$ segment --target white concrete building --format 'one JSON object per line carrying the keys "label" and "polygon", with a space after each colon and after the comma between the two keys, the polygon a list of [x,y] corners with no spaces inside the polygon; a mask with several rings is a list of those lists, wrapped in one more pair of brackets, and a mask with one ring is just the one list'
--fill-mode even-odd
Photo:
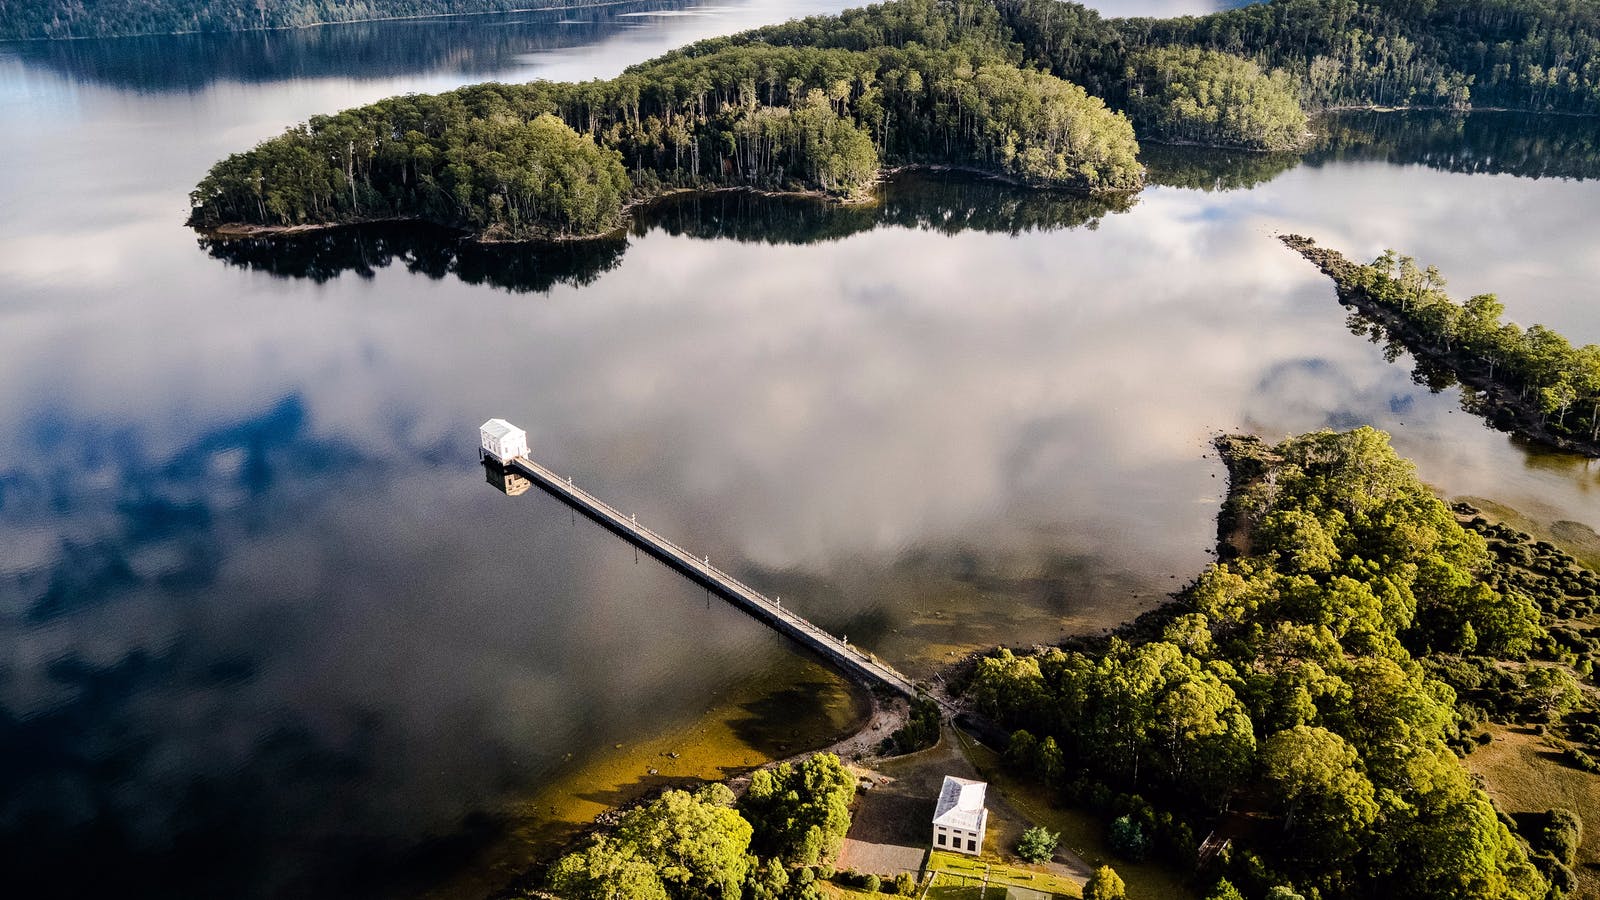
{"label": "white concrete building", "polygon": [[983,782],[946,776],[942,785],[933,820],[933,845],[935,850],[942,849],[978,856],[982,851],[988,816],[985,803],[987,785]]}
{"label": "white concrete building", "polygon": [[527,435],[525,431],[512,425],[503,419],[495,418],[487,421],[480,427],[481,441],[481,453],[503,464],[518,456],[528,455]]}

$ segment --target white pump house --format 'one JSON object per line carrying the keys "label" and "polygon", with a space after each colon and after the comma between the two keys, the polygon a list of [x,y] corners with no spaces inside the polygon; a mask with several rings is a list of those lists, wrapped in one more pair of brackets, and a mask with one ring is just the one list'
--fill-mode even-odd
{"label": "white pump house", "polygon": [[933,848],[975,855],[981,854],[986,833],[988,813],[985,804],[987,783],[950,776],[945,776],[937,802],[933,821]]}
{"label": "white pump house", "polygon": [[485,422],[480,428],[481,442],[481,454],[494,459],[501,464],[506,464],[516,457],[528,455],[527,435],[525,431],[512,425],[504,419],[494,418]]}

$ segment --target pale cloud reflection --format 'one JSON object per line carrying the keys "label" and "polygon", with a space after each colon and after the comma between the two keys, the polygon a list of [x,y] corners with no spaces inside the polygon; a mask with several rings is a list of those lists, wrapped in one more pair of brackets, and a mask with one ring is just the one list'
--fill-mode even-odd
{"label": "pale cloud reflection", "polygon": [[[316,283],[223,264],[181,227],[187,191],[212,160],[317,112],[464,79],[452,73],[260,83],[218,80],[179,95],[131,92],[3,61],[0,129],[16,137],[18,163],[0,170],[0,467],[0,699],[42,747],[10,774],[71,833],[98,808],[140,835],[217,833],[242,846],[307,822],[385,856],[550,778],[567,752],[583,758],[643,727],[696,722],[717,690],[783,666],[784,645],[535,494],[510,501],[486,485],[474,464],[475,426],[495,414],[528,427],[539,458],[722,564],[782,590],[786,601],[914,666],[921,645],[1040,640],[1136,614],[1206,562],[1223,478],[1207,442],[1215,431],[1244,428],[1273,437],[1322,426],[1380,425],[1442,490],[1490,496],[1540,516],[1600,526],[1592,466],[1524,453],[1349,333],[1327,280],[1272,239],[1277,230],[1302,231],[1361,256],[1391,245],[1439,265],[1462,291],[1498,290],[1518,318],[1547,321],[1581,340],[1600,339],[1592,217],[1600,186],[1348,162],[1296,168],[1249,191],[1207,193],[1156,187],[1095,226],[1011,235],[882,227],[828,243],[776,245],[644,234],[590,286],[520,294],[390,267]],[[530,59],[529,71],[596,75],[733,20],[683,16],[627,34],[601,52]],[[184,790],[195,784],[228,787],[209,809]],[[106,763],[98,778],[73,765],[82,757]]]}

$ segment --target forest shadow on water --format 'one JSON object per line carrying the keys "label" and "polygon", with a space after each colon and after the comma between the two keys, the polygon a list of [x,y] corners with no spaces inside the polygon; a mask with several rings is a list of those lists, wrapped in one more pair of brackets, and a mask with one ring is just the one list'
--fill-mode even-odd
{"label": "forest shadow on water", "polygon": [[[840,204],[805,196],[770,196],[747,191],[687,192],[666,197],[638,209],[628,230],[637,238],[658,230],[672,236],[781,245],[806,245],[838,240],[883,227],[927,230],[952,235],[968,231],[1009,234],[1095,227],[1104,216],[1128,210],[1136,200],[1126,196],[1089,197],[1064,192],[1031,190],[992,180],[957,174],[905,173],[886,182],[870,203]],[[396,262],[411,272],[437,280],[451,275],[468,284],[484,284],[514,293],[546,293],[558,286],[585,287],[619,265],[629,244],[625,233],[578,241],[489,244],[472,241],[456,231],[422,223],[387,223],[331,228],[304,234],[237,238],[202,235],[198,245],[211,256],[233,265],[282,277],[323,283],[349,272],[367,279]]]}
{"label": "forest shadow on water", "polygon": [[1263,152],[1145,143],[1140,153],[1153,185],[1208,191],[1247,190],[1267,183],[1302,165],[1317,168],[1340,163],[1365,162],[1419,166],[1451,173],[1587,180],[1600,177],[1600,118],[1489,111],[1467,113],[1427,110],[1349,111],[1326,114],[1313,121],[1313,137],[1304,151],[1292,152]]}

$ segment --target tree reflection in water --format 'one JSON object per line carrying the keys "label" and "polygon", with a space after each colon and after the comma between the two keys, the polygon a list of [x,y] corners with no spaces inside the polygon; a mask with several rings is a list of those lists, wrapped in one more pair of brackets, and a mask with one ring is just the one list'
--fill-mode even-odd
{"label": "tree reflection in water", "polygon": [[[767,196],[745,191],[676,194],[651,203],[636,212],[629,230],[638,238],[658,229],[673,236],[796,245],[836,240],[881,227],[913,228],[949,234],[971,231],[1011,234],[1095,226],[1104,215],[1128,210],[1136,199],[1125,195],[1097,197],[1019,187],[993,180],[955,174],[905,173],[886,183],[870,203],[842,205],[810,197]],[[625,233],[587,240],[550,243],[481,244],[455,231],[421,223],[388,223],[334,228],[299,234],[240,238],[204,236],[198,242],[207,253],[230,264],[279,276],[323,283],[350,272],[366,279],[397,262],[411,272],[437,279],[452,275],[469,284],[485,284],[517,293],[545,293],[559,285],[584,287],[619,265],[629,243]]]}

